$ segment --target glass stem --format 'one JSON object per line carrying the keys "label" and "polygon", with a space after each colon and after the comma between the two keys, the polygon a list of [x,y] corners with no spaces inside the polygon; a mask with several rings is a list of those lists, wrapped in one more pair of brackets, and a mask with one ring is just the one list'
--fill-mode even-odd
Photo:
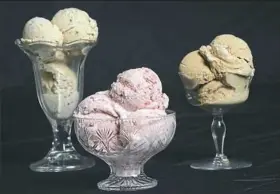
{"label": "glass stem", "polygon": [[224,141],[226,134],[226,126],[223,120],[223,114],[221,113],[216,113],[218,114],[213,114],[213,119],[211,127],[212,136],[213,138],[216,151],[216,157],[222,158],[225,157],[224,152]]}
{"label": "glass stem", "polygon": [[110,165],[111,173],[117,176],[124,177],[136,177],[142,172],[143,168],[143,166],[138,164],[131,164],[123,163],[125,164],[121,164],[114,166]]}
{"label": "glass stem", "polygon": [[74,150],[71,139],[71,131],[72,123],[73,123],[72,119],[68,119],[66,120],[58,120],[54,122],[52,122],[53,134],[52,151],[70,151]]}

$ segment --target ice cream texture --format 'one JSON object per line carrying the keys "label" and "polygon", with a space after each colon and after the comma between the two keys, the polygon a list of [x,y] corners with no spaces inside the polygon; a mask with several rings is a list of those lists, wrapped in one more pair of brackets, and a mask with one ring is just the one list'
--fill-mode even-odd
{"label": "ice cream texture", "polygon": [[168,96],[164,93],[162,93],[162,84],[158,76],[155,72],[148,68],[143,67],[143,68],[130,69],[121,73],[117,76],[117,80],[111,85],[110,96],[116,101],[128,110],[134,111],[138,109],[144,109],[142,108],[151,109],[161,109],[163,110],[167,108],[169,101]]}
{"label": "ice cream texture", "polygon": [[52,62],[54,63],[43,64],[41,71],[41,83],[43,91],[43,99],[50,113],[52,113],[53,117],[61,119],[71,117],[73,112],[75,109],[79,101],[79,94],[77,90],[77,80],[76,76],[72,70],[66,64],[58,62]]}
{"label": "ice cream texture", "polygon": [[57,26],[53,24],[48,20],[44,18],[40,17],[35,17],[27,21],[27,22],[24,27],[22,35],[22,41],[27,43],[31,43],[40,41],[52,43],[59,45],[61,45],[63,41],[63,37],[62,33]]}
{"label": "ice cream texture", "polygon": [[208,83],[209,82],[216,78],[205,62],[201,55],[200,55],[198,50],[195,51],[191,52],[186,55],[181,62],[179,68],[179,72],[183,73],[184,77],[183,81],[186,88],[189,89],[193,89],[202,84]]}
{"label": "ice cream texture", "polygon": [[203,46],[198,50],[191,52],[184,57],[179,66],[179,71],[182,82],[187,90],[193,90],[197,92],[197,99],[202,105],[207,104],[230,104],[241,103],[247,100],[249,93],[249,85],[251,80],[254,75],[255,69],[253,63],[253,57],[250,49],[247,43],[243,40],[231,34],[226,34],[215,37],[214,40],[209,45]]}
{"label": "ice cream texture", "polygon": [[41,79],[42,77],[42,86],[46,93],[62,94],[62,93],[66,96],[70,95],[72,92],[77,90],[77,79],[75,74],[66,64],[58,62],[54,62],[52,63],[48,63],[43,66],[42,67],[41,73],[42,73]]}
{"label": "ice cream texture", "polygon": [[57,26],[63,34],[64,39],[64,43],[69,43],[81,40],[96,41],[98,37],[98,28],[96,20],[92,19],[85,11],[75,8],[67,8],[59,11],[54,15],[51,22]]}
{"label": "ice cream texture", "polygon": [[29,49],[36,57],[37,67],[40,71],[40,80],[43,96],[44,103],[49,112],[51,112],[54,119],[65,119],[71,117],[80,99],[80,95],[78,91],[78,82],[76,74],[74,72],[77,67],[73,67],[72,60],[76,57],[84,57],[84,45],[82,44],[71,48],[65,44],[81,40],[87,42],[96,42],[98,35],[98,29],[96,21],[89,16],[85,11],[75,8],[67,8],[58,11],[53,17],[51,21],[41,17],[35,17],[26,22],[24,27],[21,41],[26,44],[33,43],[41,43],[29,45]]}
{"label": "ice cream texture", "polygon": [[51,21],[45,18],[41,17],[35,17],[29,20],[25,25],[23,31],[22,37],[21,41],[28,43],[32,43],[42,41],[51,43],[59,46],[77,41],[96,42],[98,37],[98,28],[96,20],[92,19],[85,11],[75,8],[67,8],[58,11],[53,17]]}
{"label": "ice cream texture", "polygon": [[252,77],[254,74],[253,59],[251,51],[249,47],[245,41],[233,35],[227,34],[221,35],[216,37],[208,46],[202,46],[199,50],[200,53],[209,64],[210,68],[216,77],[223,77],[225,73],[231,73],[243,76],[248,76]]}
{"label": "ice cream texture", "polygon": [[[107,153],[115,151],[119,148],[126,145],[128,140],[124,137],[135,138],[139,138],[144,133],[148,134],[146,130],[150,129],[152,134],[157,132],[152,126],[156,126],[150,122],[153,121],[159,123],[163,121],[159,119],[167,114],[165,110],[168,106],[168,96],[162,92],[162,84],[157,74],[149,68],[141,68],[131,69],[119,74],[116,81],[111,86],[109,90],[98,92],[84,99],[78,106],[74,113],[74,117],[80,118],[79,124],[80,128],[87,128],[86,131],[94,136],[95,142],[93,143],[98,151]],[[95,135],[96,131],[103,131],[99,133],[104,135]]]}

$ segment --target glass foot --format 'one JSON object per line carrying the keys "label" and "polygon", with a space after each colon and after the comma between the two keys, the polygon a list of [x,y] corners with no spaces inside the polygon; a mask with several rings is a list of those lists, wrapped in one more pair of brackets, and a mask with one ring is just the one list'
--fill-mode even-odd
{"label": "glass foot", "polygon": [[74,150],[75,151],[71,150],[72,151],[50,151],[46,157],[39,161],[31,164],[30,167],[31,170],[37,172],[57,172],[72,171],[81,170],[92,167],[95,165],[95,160],[92,158],[90,158],[82,156]]}
{"label": "glass foot", "polygon": [[132,191],[149,189],[157,186],[157,180],[151,178],[142,173],[136,177],[122,177],[114,175],[111,175],[109,178],[98,183],[98,188],[102,190],[109,191]]}
{"label": "glass foot", "polygon": [[241,161],[233,159],[229,160],[226,158],[219,158],[215,157],[217,158],[207,160],[205,161],[196,162],[192,164],[191,163],[191,168],[195,169],[204,170],[227,170],[238,169],[247,168],[252,166],[252,164],[251,162]]}

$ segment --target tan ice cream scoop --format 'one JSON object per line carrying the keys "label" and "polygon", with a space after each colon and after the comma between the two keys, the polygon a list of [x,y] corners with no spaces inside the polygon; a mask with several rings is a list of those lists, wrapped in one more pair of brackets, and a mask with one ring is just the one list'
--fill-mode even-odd
{"label": "tan ice cream scoop", "polygon": [[232,88],[227,87],[224,85],[219,81],[214,80],[210,82],[201,87],[198,91],[198,100],[200,101],[201,105],[219,105],[234,104],[238,104],[243,102],[246,101],[249,95],[249,89],[244,90],[239,92]]}
{"label": "tan ice cream scoop", "polygon": [[211,72],[209,68],[205,63],[204,59],[200,55],[198,50],[191,52],[186,55],[181,62],[179,66],[179,71],[181,79],[184,85],[187,89],[193,89],[197,87],[199,85],[204,84],[209,82],[215,78],[214,74]]}
{"label": "tan ice cream scoop", "polygon": [[253,77],[254,73],[253,59],[251,51],[249,47],[245,41],[233,35],[228,34],[224,34],[216,37],[208,46],[202,46],[199,50],[199,52],[203,57],[209,64],[211,70],[215,75],[216,78],[223,78],[225,73],[231,73],[247,77]]}

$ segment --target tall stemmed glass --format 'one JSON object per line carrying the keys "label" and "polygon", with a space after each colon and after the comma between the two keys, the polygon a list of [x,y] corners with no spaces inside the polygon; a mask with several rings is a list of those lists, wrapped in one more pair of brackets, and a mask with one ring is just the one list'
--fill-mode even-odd
{"label": "tall stemmed glass", "polygon": [[62,46],[58,46],[48,42],[25,43],[18,39],[15,43],[29,58],[32,62],[36,86],[37,96],[40,104],[53,129],[53,138],[52,147],[46,156],[41,160],[30,165],[31,170],[41,172],[55,172],[79,170],[94,166],[95,162],[94,159],[82,156],[76,151],[72,144],[71,137],[71,130],[73,122],[72,116],[76,107],[83,97],[84,71],[85,61],[89,52],[96,44],[96,42],[80,41],[73,42]]}
{"label": "tall stemmed glass", "polygon": [[[211,131],[214,142],[216,153],[214,158],[203,161],[196,162],[190,165],[193,169],[208,170],[223,170],[238,169],[250,167],[253,164],[250,162],[233,159],[229,159],[224,153],[224,142],[227,128],[223,119],[223,115],[233,107],[242,103],[246,100],[244,97],[244,101],[237,103],[225,103],[209,105],[210,104],[203,104],[199,101],[198,88],[192,89],[191,90],[184,86],[185,89],[186,97],[189,103],[194,106],[197,106],[211,113],[213,117],[211,127]],[[249,91],[249,86],[253,77],[247,79],[247,83],[244,89],[244,95],[248,97]],[[179,72],[179,75],[183,84],[187,82],[186,80],[188,80],[183,74]]]}

